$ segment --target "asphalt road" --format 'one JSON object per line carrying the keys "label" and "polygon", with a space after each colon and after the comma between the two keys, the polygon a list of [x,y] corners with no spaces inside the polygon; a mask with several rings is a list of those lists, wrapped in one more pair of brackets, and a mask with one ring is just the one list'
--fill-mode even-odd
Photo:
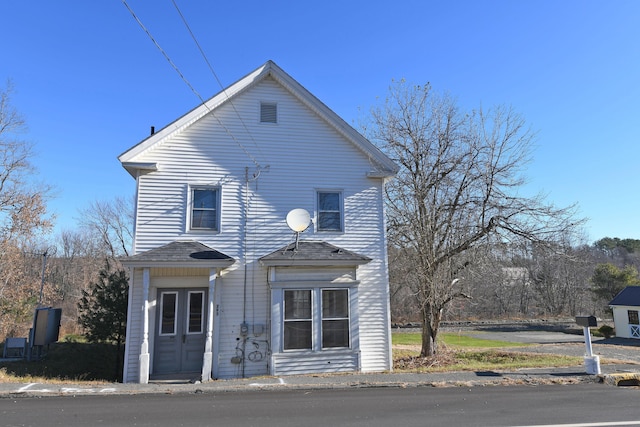
{"label": "asphalt road", "polygon": [[597,384],[538,386],[436,388],[432,387],[404,388],[369,388],[334,390],[305,390],[232,392],[165,395],[125,395],[0,399],[0,426],[83,426],[94,425],[117,426],[254,426],[260,427],[285,426],[325,427],[330,426],[528,426],[572,425],[591,426],[617,425],[640,426],[640,411],[637,404],[640,394],[640,389],[633,387],[605,387]]}

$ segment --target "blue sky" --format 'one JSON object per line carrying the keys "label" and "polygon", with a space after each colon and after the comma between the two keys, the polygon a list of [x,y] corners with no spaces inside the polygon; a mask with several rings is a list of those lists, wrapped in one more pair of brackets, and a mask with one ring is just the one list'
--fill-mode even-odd
{"label": "blue sky", "polygon": [[[228,85],[271,59],[347,121],[355,126],[386,93],[392,79],[404,78],[415,84],[431,83],[436,90],[451,93],[465,109],[505,104],[514,107],[537,133],[533,162],[529,166],[527,191],[547,193],[547,200],[561,207],[578,202],[581,215],[589,218],[586,230],[591,241],[607,236],[640,239],[640,199],[637,195],[640,148],[640,2],[634,0],[605,2],[585,0],[415,1],[233,1],[175,0],[223,84]],[[117,156],[147,136],[151,125],[159,129],[198,105],[199,101],[149,39],[120,0],[4,1],[0,1],[0,86],[12,78],[15,88],[13,102],[30,126],[25,138],[36,143],[38,177],[57,188],[57,196],[49,206],[58,215],[56,231],[75,228],[79,210],[96,201],[134,194],[134,181],[118,163]],[[206,99],[221,90],[190,36],[171,0],[126,0],[128,4],[198,92]]]}

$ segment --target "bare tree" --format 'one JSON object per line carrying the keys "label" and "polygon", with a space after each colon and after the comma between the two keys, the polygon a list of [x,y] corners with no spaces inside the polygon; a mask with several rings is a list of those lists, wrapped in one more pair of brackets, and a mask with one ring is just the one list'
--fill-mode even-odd
{"label": "bare tree", "polygon": [[507,241],[513,237],[539,241],[548,240],[574,227],[574,207],[557,209],[545,203],[541,196],[523,197],[518,193],[524,183],[522,172],[529,161],[533,134],[525,125],[524,119],[510,108],[500,107],[487,111],[483,109],[462,113],[452,98],[433,94],[430,86],[412,86],[401,80],[392,87],[383,105],[372,110],[373,127],[368,133],[401,167],[400,173],[387,185],[389,239],[391,244],[405,249],[407,255],[412,257],[413,271],[407,278],[417,301],[422,321],[422,357],[436,354],[436,338],[444,309],[453,299],[467,296],[464,290],[464,271],[473,261],[473,251],[491,241]]}
{"label": "bare tree", "polygon": [[24,120],[11,103],[12,87],[10,81],[5,89],[0,89],[0,334],[9,335],[23,332],[25,321],[37,303],[40,286],[40,273],[34,276],[29,273],[33,257],[29,253],[38,237],[49,230],[52,225],[52,219],[47,213],[46,205],[51,193],[51,187],[34,181],[35,169],[31,163],[33,152],[33,145],[20,137],[26,132],[26,125]]}
{"label": "bare tree", "polygon": [[128,256],[132,244],[133,234],[134,211],[133,206],[133,198],[117,197],[110,201],[95,201],[87,208],[81,210],[80,224],[95,235],[109,257],[116,259],[120,256]]}
{"label": "bare tree", "polygon": [[91,285],[99,282],[99,276],[105,265],[113,266],[115,270],[120,267],[118,257],[128,254],[133,232],[133,198],[117,197],[110,201],[97,201],[80,210],[79,226],[74,230],[65,230],[57,238],[57,256],[51,260],[49,280],[59,295],[58,304],[63,307],[63,328],[69,332],[78,332],[80,327],[78,304]]}

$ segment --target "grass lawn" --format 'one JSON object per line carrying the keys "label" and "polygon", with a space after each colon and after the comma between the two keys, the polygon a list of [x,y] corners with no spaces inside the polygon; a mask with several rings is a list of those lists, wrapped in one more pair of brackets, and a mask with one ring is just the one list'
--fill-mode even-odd
{"label": "grass lawn", "polygon": [[[527,368],[569,366],[579,365],[583,362],[582,358],[551,354],[527,353],[526,348],[529,344],[517,343],[493,340],[485,340],[453,333],[438,333],[438,343],[439,347],[437,356],[426,358],[419,357],[421,342],[421,333],[403,332],[392,333],[394,371],[419,372],[440,372],[462,370],[485,371]],[[507,351],[503,349],[521,347],[522,351]]]}
{"label": "grass lawn", "polygon": [[[518,343],[494,340],[486,340],[453,333],[438,333],[438,341],[445,344],[446,346],[458,348],[493,348],[516,347],[524,347],[530,344],[526,344]],[[400,332],[396,333],[392,333],[392,345],[412,345],[421,346],[421,337],[420,333],[408,332]]]}
{"label": "grass lawn", "polygon": [[[466,370],[481,371],[501,370],[537,367],[568,366],[583,364],[582,358],[548,354],[526,353],[527,344],[480,339],[453,333],[440,333],[438,337],[439,347],[438,356],[430,358],[419,358],[421,338],[419,333],[407,332],[392,333],[394,368],[395,372],[440,372]],[[0,363],[0,382],[67,382],[98,383],[113,382],[120,378],[115,373],[115,346],[107,344],[90,344],[77,337],[67,337],[62,341],[51,345],[45,357],[39,361],[16,361]],[[508,351],[504,348],[522,347],[522,351]]]}

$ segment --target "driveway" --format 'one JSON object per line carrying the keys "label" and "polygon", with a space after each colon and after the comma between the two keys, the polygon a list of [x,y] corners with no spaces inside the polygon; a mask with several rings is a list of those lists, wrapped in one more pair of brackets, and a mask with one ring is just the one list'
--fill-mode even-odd
{"label": "driveway", "polygon": [[[568,333],[548,331],[516,330],[501,330],[497,328],[492,330],[463,330],[457,331],[463,335],[470,336],[482,339],[505,341],[509,342],[530,344],[526,347],[516,347],[508,349],[515,351],[545,353],[560,354],[580,357],[585,355],[586,351],[584,336]],[[616,361],[640,364],[640,340],[617,338],[606,339],[592,336],[592,353],[600,356],[603,363],[610,361]]]}

